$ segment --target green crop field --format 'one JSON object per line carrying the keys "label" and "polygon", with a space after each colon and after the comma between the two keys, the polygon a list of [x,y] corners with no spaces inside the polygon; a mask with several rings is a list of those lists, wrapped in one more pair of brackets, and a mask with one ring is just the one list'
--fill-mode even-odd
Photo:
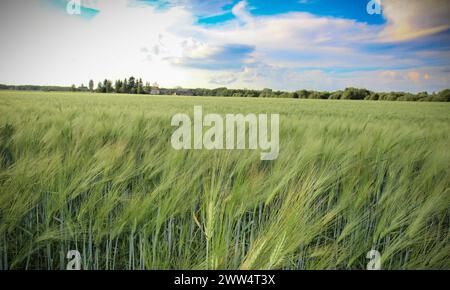
{"label": "green crop field", "polygon": [[[0,96],[0,269],[66,269],[68,250],[79,250],[83,269],[366,269],[368,251],[379,250],[383,269],[450,269],[450,104],[390,102],[152,96],[1,91]],[[192,114],[195,105],[201,105],[206,113],[280,114],[280,154],[276,161],[261,161],[259,152],[254,150],[176,151],[171,147],[171,117],[178,113]]]}

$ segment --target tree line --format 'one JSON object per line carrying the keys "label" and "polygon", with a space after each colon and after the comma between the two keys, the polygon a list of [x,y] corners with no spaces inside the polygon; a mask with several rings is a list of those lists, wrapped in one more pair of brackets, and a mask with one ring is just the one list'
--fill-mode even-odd
{"label": "tree line", "polygon": [[151,84],[148,82],[144,83],[141,78],[132,77],[122,80],[116,80],[114,83],[110,80],[106,79],[95,86],[93,80],[90,80],[87,87],[83,84],[77,88],[74,84],[70,87],[46,86],[16,86],[0,85],[0,90],[29,90],[52,91],[94,92],[99,93],[138,94],[167,95],[204,96],[236,97],[259,98],[281,98],[304,99],[359,100],[412,101],[450,102],[450,89],[446,89],[439,92],[430,93],[426,92],[421,92],[416,94],[405,92],[374,92],[366,89],[356,88],[345,88],[347,89],[332,92],[324,91],[300,90],[293,92],[276,91],[267,88],[262,90],[236,89],[229,89],[225,87],[210,89],[201,88],[191,89],[185,89],[180,87],[174,88],[160,88],[157,83]]}
{"label": "tree line", "polygon": [[[102,93],[112,93],[133,94],[150,94],[152,90],[153,90],[159,87],[156,83],[152,85],[149,83],[144,84],[142,79],[138,79],[131,76],[130,78],[122,80],[116,80],[114,83],[110,80],[105,79],[103,82],[99,82],[96,87],[95,92]],[[93,80],[89,80],[89,91],[94,92],[94,84]]]}

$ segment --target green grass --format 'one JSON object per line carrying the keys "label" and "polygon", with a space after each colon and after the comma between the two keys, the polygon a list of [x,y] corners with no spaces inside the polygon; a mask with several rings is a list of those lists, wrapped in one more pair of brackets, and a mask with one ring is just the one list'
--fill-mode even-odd
{"label": "green grass", "polygon": [[[365,269],[368,261],[365,254],[373,249],[381,252],[383,269],[449,269],[450,261],[449,227],[450,223],[450,103],[423,103],[224,98],[109,95],[4,91],[0,96],[0,269],[65,269],[67,251],[77,249],[81,252],[83,269]],[[276,161],[261,161],[258,151],[174,151],[169,140],[173,131],[170,121],[173,114],[186,112],[192,115],[194,105],[202,105],[205,113],[280,113],[280,155]]]}

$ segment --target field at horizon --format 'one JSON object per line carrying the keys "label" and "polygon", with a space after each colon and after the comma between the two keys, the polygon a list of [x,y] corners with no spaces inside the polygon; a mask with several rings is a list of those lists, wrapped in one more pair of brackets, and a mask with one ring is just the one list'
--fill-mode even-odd
{"label": "field at horizon", "polygon": [[[382,269],[450,269],[450,150],[450,103],[366,101],[197,97],[0,91],[0,269],[66,269],[67,251],[76,250],[81,254],[84,269],[366,269],[368,252],[374,250],[381,253]],[[205,113],[228,114],[280,114],[280,154],[276,161],[261,161],[258,150],[174,150],[171,145],[171,117],[178,113],[193,114],[193,106],[202,106]]]}

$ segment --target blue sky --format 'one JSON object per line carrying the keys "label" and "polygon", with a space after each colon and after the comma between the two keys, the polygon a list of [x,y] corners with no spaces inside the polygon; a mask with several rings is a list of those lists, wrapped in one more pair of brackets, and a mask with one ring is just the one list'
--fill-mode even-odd
{"label": "blue sky", "polygon": [[0,83],[55,84],[62,85],[86,83],[91,78],[97,81],[106,78],[115,79],[135,75],[151,82],[159,82],[162,86],[251,88],[258,89],[268,87],[279,90],[313,89],[318,90],[338,90],[349,86],[364,87],[378,91],[437,91],[449,86],[450,56],[450,5],[447,0],[409,0],[406,6],[403,0],[381,0],[382,13],[370,15],[366,9],[370,0],[285,0],[281,1],[243,0],[82,0],[81,15],[69,14],[67,8],[69,0],[5,0],[0,5],[0,38],[12,40],[3,45],[0,61],[4,64],[0,69]]}
{"label": "blue sky", "polygon": [[[311,0],[307,1],[293,0],[274,1],[260,0],[249,0],[248,3],[251,13],[256,16],[284,14],[290,12],[305,12],[320,16],[353,19],[357,21],[372,24],[382,24],[386,21],[381,14],[369,15],[366,11],[367,1],[351,0],[330,1],[328,0]],[[220,11],[213,11],[212,16],[199,14],[199,23],[213,24],[236,19],[231,11],[232,7],[237,4],[239,0],[234,1],[221,1],[225,2]]]}

